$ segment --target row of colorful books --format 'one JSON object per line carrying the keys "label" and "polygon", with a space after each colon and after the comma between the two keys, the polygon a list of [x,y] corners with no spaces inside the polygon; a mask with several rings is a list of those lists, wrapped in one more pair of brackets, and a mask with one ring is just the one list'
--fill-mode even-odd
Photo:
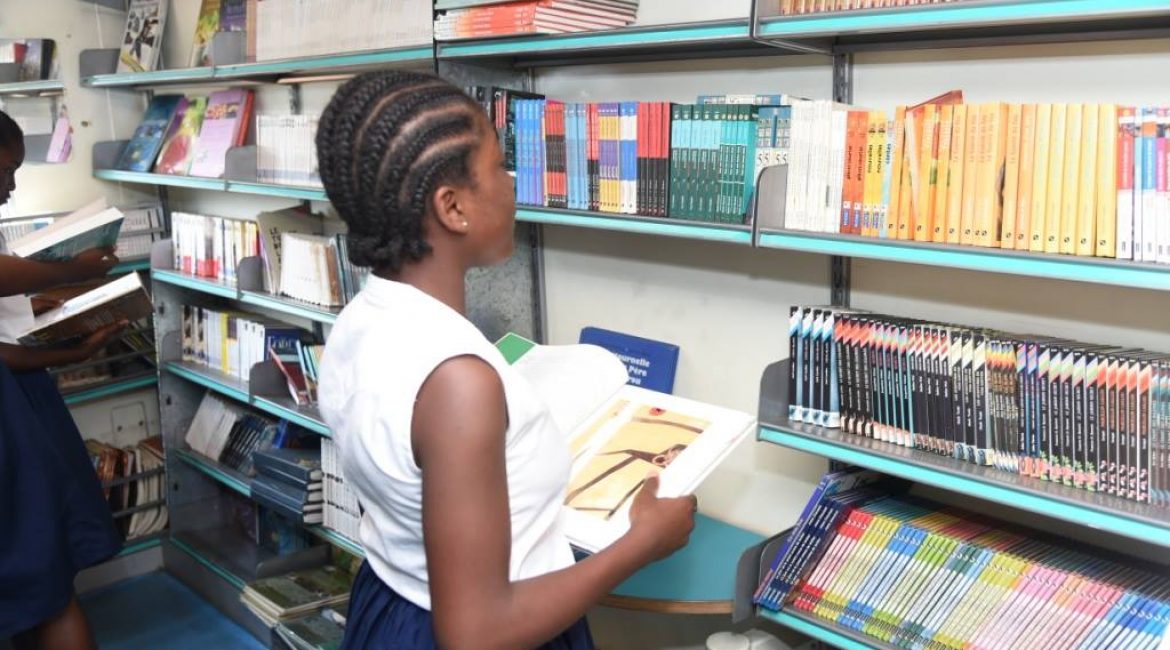
{"label": "row of colorful books", "polygon": [[772,11],[763,10],[765,15],[794,15],[874,9],[901,8],[911,6],[936,5],[959,2],[964,0],[772,0],[771,5]]}
{"label": "row of colorful books", "polygon": [[212,93],[209,97],[174,95],[156,95],[151,101],[138,127],[116,162],[114,168],[129,171],[216,178],[225,176],[227,150],[243,145],[246,141],[253,107],[254,92],[246,89],[230,89]]}
{"label": "row of colorful books", "polygon": [[627,26],[635,22],[639,5],[639,0],[521,0],[517,1],[494,0],[485,2],[458,2],[459,7],[447,8],[441,0],[436,6],[438,12],[434,22],[434,39],[449,40],[528,34],[549,34],[607,30]]}
{"label": "row of colorful books", "polygon": [[956,91],[914,107],[899,106],[893,115],[824,102],[798,103],[793,107],[793,142],[783,227],[798,230],[1153,262],[1170,263],[1170,205],[1164,149],[1170,136],[1169,109],[1108,104],[963,104],[961,92]]}
{"label": "row of colorful books", "polygon": [[[103,484],[105,498],[115,515],[115,523],[127,540],[155,534],[166,528],[168,517],[166,503],[160,504],[165,498],[166,481],[164,475],[154,472],[164,467],[165,459],[161,436],[154,436],[141,440],[136,444],[123,447],[117,447],[95,439],[86,439],[85,445],[95,471]],[[149,472],[148,476],[132,478]]]}
{"label": "row of colorful books", "polygon": [[[313,344],[312,334],[304,330],[278,321],[253,314],[234,311],[220,311],[200,306],[184,305],[182,313],[182,361],[205,366],[243,381],[248,381],[254,366],[272,358],[285,370],[301,373],[305,363],[303,358],[304,350]],[[302,380],[297,382],[299,388],[304,388]]]}
{"label": "row of colorful books", "polygon": [[1153,650],[1163,646],[1170,623],[1170,581],[1164,571],[1126,559],[1114,559],[1061,542],[1040,539],[1031,531],[1011,528],[988,517],[899,494],[899,489],[852,470],[826,476],[777,554],[756,593],[756,602],[768,608],[801,612],[900,648],[966,648],[1041,647],[1057,649],[1122,648]]}
{"label": "row of colorful books", "polygon": [[1054,337],[1026,335],[829,308],[793,307],[789,323],[790,360],[789,418],[957,458],[1006,471],[1147,503],[1170,507],[1170,355],[1124,346],[1093,345]]}
{"label": "row of colorful books", "polygon": [[515,172],[518,204],[729,223],[744,223],[760,170],[788,161],[790,98],[784,95],[701,95],[693,106],[655,102],[566,103],[499,88],[472,87],[467,92],[483,106],[498,130],[509,170]]}
{"label": "row of colorful books", "polygon": [[257,222],[179,212],[173,212],[172,217],[172,235],[173,268],[182,273],[233,284],[237,281],[239,264],[245,257],[254,257],[260,254],[260,232]]}

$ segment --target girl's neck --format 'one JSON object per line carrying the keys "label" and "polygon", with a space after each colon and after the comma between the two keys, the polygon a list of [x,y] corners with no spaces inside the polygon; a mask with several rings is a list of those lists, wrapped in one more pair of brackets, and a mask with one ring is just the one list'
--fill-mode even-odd
{"label": "girl's neck", "polygon": [[433,254],[418,262],[409,263],[396,273],[379,270],[374,273],[380,277],[410,285],[440,301],[459,313],[466,314],[464,277],[466,272],[461,266],[449,263],[439,263]]}

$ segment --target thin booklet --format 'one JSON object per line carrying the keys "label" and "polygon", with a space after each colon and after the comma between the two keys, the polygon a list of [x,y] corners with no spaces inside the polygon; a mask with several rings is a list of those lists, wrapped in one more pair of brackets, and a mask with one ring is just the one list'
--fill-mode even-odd
{"label": "thin booklet", "polygon": [[117,242],[125,216],[119,209],[107,206],[103,197],[66,216],[57,219],[47,226],[34,231],[9,244],[12,254],[24,258],[48,262],[68,261],[87,249],[113,247]]}
{"label": "thin booklet", "polygon": [[628,385],[625,365],[609,351],[593,345],[539,346],[510,334],[496,345],[522,376],[526,378],[549,409],[559,429],[565,433],[572,455],[572,467],[565,502],[566,535],[573,546],[594,553],[618,540],[629,528],[629,509],[645,478],[653,469],[660,472],[659,497],[676,497],[692,493],[701,483],[756,426],[756,418],[746,413]]}
{"label": "thin booklet", "polygon": [[23,345],[38,345],[54,343],[89,335],[103,327],[123,320],[133,322],[151,316],[153,309],[151,300],[137,273],[131,273],[107,283],[67,301],[59,307],[36,316],[33,327],[18,338]]}

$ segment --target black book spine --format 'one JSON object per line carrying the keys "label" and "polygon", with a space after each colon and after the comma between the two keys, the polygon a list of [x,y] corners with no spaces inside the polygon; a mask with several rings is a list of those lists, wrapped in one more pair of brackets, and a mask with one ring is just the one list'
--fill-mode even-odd
{"label": "black book spine", "polygon": [[973,337],[973,358],[972,365],[973,377],[975,442],[975,461],[981,464],[986,464],[988,450],[990,446],[988,436],[988,427],[989,411],[988,396],[987,339],[983,334],[975,333]]}
{"label": "black book spine", "polygon": [[964,414],[963,418],[965,451],[964,458],[969,461],[974,461],[974,450],[977,444],[975,419],[977,404],[975,394],[974,352],[975,344],[974,333],[968,330],[963,333],[963,366],[962,375],[964,399]]}
{"label": "black book spine", "polygon": [[1040,415],[1040,445],[1042,460],[1041,464],[1042,478],[1049,479],[1054,461],[1052,436],[1054,429],[1052,425],[1051,410],[1052,401],[1051,388],[1052,368],[1051,364],[1053,355],[1050,347],[1046,344],[1041,346],[1039,353],[1038,382],[1037,386]]}
{"label": "black book spine", "polygon": [[1085,406],[1083,431],[1084,443],[1084,487],[1092,491],[1098,490],[1098,477],[1100,462],[1099,450],[1100,446],[1100,394],[1099,383],[1101,379],[1101,354],[1090,351],[1086,356],[1086,374],[1084,388]]}
{"label": "black book spine", "polygon": [[794,407],[799,406],[797,395],[798,378],[801,372],[799,355],[800,341],[801,316],[804,310],[798,306],[790,307],[789,332],[789,377],[788,394],[789,414],[793,412]]}
{"label": "black book spine", "polygon": [[1077,487],[1085,488],[1086,447],[1086,425],[1087,412],[1085,384],[1087,365],[1086,353],[1082,350],[1076,350],[1073,354],[1074,367],[1072,381],[1072,441],[1073,445],[1072,460],[1072,484]]}

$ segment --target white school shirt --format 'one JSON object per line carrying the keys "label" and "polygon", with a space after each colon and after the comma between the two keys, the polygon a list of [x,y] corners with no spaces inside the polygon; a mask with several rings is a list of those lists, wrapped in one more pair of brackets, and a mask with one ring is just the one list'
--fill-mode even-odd
{"label": "white school shirt", "polygon": [[[18,336],[31,329],[34,324],[34,316],[30,298],[25,295],[20,295],[0,297],[0,343],[16,344]],[[10,255],[6,239],[0,233],[0,255]]]}
{"label": "white school shirt", "polygon": [[511,524],[510,578],[514,581],[542,575],[571,565],[574,559],[563,529],[561,510],[572,461],[567,443],[531,385],[507,364],[499,352],[466,318],[443,303],[412,286],[371,276],[364,288],[344,310],[332,330],[323,355],[319,388],[319,408],[338,445],[344,481],[354,490],[364,511],[360,526],[360,539],[372,569],[385,584],[414,604],[430,611],[431,604],[422,526],[422,475],[414,459],[411,436],[414,403],[422,384],[442,361],[461,355],[477,355],[495,368],[504,386],[509,423],[505,436],[505,456]]}

